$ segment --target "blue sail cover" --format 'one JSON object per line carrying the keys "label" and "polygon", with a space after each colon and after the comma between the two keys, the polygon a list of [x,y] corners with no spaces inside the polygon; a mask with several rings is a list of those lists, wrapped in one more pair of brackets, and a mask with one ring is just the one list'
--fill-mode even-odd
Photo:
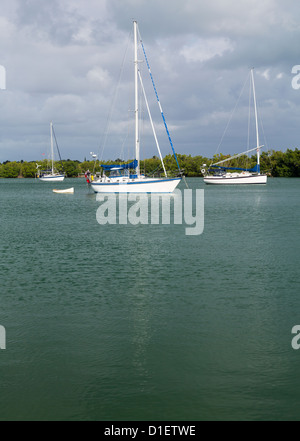
{"label": "blue sail cover", "polygon": [[126,164],[115,164],[107,165],[101,164],[101,167],[105,170],[109,171],[112,170],[118,170],[131,169],[135,169],[137,166],[139,161],[135,160],[131,162]]}
{"label": "blue sail cover", "polygon": [[239,170],[252,172],[256,173],[255,172],[259,173],[260,171],[260,167],[257,163],[253,168],[250,169],[246,168],[230,167],[225,167],[217,165],[213,165],[209,166],[212,168],[216,168],[224,170]]}

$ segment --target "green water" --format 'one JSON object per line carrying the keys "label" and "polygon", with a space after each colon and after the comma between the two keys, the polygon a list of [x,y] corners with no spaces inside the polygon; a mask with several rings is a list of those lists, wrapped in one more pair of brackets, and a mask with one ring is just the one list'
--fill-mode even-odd
{"label": "green water", "polygon": [[0,420],[200,421],[205,420],[300,420],[300,351],[291,349],[292,327],[300,323],[299,253],[300,179],[269,179],[267,186],[224,187],[204,186],[202,179],[188,179],[190,189],[203,188],[205,200],[205,223],[203,235],[187,236],[183,225],[98,225],[95,213],[100,204],[94,194],[89,193],[83,179],[67,179],[60,187],[75,187],[74,195],[59,195],[52,192],[54,185],[33,180],[0,180],[1,226],[0,257],[0,324],[6,328],[6,350],[0,350]]}

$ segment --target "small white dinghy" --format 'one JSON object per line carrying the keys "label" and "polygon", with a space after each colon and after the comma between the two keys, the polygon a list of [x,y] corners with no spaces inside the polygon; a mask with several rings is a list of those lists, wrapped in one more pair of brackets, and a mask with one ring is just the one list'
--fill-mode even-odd
{"label": "small white dinghy", "polygon": [[74,187],[66,189],[53,189],[54,194],[55,193],[64,194],[73,194],[74,192]]}

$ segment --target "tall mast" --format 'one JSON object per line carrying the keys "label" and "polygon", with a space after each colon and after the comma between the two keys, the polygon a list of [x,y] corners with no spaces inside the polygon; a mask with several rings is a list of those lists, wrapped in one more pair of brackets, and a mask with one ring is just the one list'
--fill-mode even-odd
{"label": "tall mast", "polygon": [[51,145],[51,149],[52,165],[52,174],[54,174],[54,158],[53,141],[53,125],[51,121],[50,125],[50,129]]}
{"label": "tall mast", "polygon": [[134,78],[135,76],[135,147],[136,159],[138,164],[136,168],[136,173],[139,177],[140,172],[140,168],[139,135],[139,118],[138,95],[138,62],[137,39],[137,21],[133,21],[134,27],[134,69],[135,73]]}
{"label": "tall mast", "polygon": [[251,70],[251,75],[253,91],[254,106],[255,116],[256,132],[257,150],[257,162],[258,174],[260,174],[260,146],[259,141],[258,124],[257,109],[256,98],[254,81],[254,77],[253,73],[254,69],[253,67]]}

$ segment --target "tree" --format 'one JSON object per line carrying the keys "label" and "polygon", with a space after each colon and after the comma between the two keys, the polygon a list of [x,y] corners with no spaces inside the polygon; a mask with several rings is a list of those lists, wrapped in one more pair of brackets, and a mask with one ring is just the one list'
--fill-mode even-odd
{"label": "tree", "polygon": [[[295,150],[289,149],[285,152],[271,150],[267,152],[262,152],[260,157],[261,171],[275,177],[300,177],[300,150],[296,148]],[[177,154],[179,164],[186,177],[197,177],[202,176],[201,170],[204,164],[209,164],[221,161],[229,157],[221,154],[214,155],[213,159],[200,156],[194,156],[182,154]],[[15,178],[21,176],[25,178],[34,178],[37,171],[36,166],[36,162],[25,162],[22,160],[19,162],[6,161],[0,164],[0,178]],[[64,169],[68,177],[76,177],[89,169],[92,172],[100,171],[100,161],[84,161],[81,163],[77,160],[67,160],[62,161]],[[141,171],[148,175],[163,176],[163,168],[159,158],[156,156],[141,161]],[[247,168],[252,168],[256,163],[256,154],[250,157],[243,155],[232,160],[226,165],[234,167]],[[178,174],[178,167],[175,159],[173,155],[167,155],[164,159],[166,169],[169,176],[173,176]],[[44,170],[49,169],[50,164],[47,160],[39,161],[39,170]],[[107,165],[122,161],[119,158],[115,161],[102,161],[102,163]],[[62,171],[61,161],[54,164],[58,171]]]}
{"label": "tree", "polygon": [[21,165],[21,164],[16,162],[12,162],[6,161],[6,163],[2,164],[0,171],[0,177],[5,178],[16,178],[20,175]]}
{"label": "tree", "polygon": [[64,172],[66,173],[67,177],[77,177],[80,172],[80,170],[79,165],[77,161],[72,161],[68,159],[67,161],[62,161]]}

